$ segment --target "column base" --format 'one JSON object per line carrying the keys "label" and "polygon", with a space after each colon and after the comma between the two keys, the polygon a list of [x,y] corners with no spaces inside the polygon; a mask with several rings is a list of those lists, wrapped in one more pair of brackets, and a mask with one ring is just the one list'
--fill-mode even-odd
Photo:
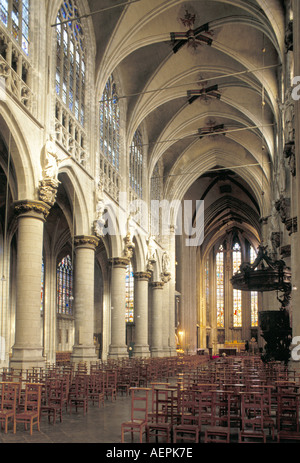
{"label": "column base", "polygon": [[136,357],[150,357],[150,353],[149,346],[141,345],[134,345],[134,352],[133,356]]}
{"label": "column base", "polygon": [[164,357],[165,355],[164,356],[164,351],[162,349],[156,348],[150,348],[151,356],[152,357]]}
{"label": "column base", "polygon": [[76,364],[76,363],[85,362],[96,361],[97,359],[96,351],[94,346],[85,346],[79,345],[81,346],[73,346],[73,351],[71,355],[71,361]]}
{"label": "column base", "polygon": [[120,358],[129,357],[128,350],[127,346],[116,346],[110,345],[109,349],[108,358]]}
{"label": "column base", "polygon": [[171,357],[176,356],[177,356],[177,352],[175,347],[170,347],[169,354]]}
{"label": "column base", "polygon": [[17,347],[13,347],[13,353],[11,358],[9,362],[10,367],[20,370],[25,370],[35,368],[45,367],[46,360],[43,356],[43,349],[40,347],[34,347],[30,348],[26,347],[19,347],[15,346]]}

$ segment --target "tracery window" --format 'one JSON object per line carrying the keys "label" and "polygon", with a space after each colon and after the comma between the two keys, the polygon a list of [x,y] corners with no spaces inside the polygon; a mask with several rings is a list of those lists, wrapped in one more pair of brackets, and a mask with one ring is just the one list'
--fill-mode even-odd
{"label": "tracery window", "polygon": [[141,134],[139,130],[137,130],[134,135],[131,145],[130,150],[129,175],[129,182],[130,186],[139,198],[143,198],[143,186],[142,182],[143,164],[143,147]]}
{"label": "tracery window", "polygon": [[[258,325],[258,293],[253,291],[252,290],[250,295],[251,305],[251,327],[257,327]],[[256,257],[256,253],[253,247],[251,245],[250,250],[250,262],[251,264],[255,261]]]}
{"label": "tracery window", "polygon": [[29,20],[30,0],[0,0],[0,20],[3,25],[9,30],[10,30],[13,37],[18,43],[27,56],[29,52]]}
{"label": "tracery window", "polygon": [[217,328],[224,328],[224,250],[223,245],[221,245],[216,255],[216,294],[217,316]]}
{"label": "tracery window", "polygon": [[69,255],[66,255],[57,266],[57,313],[61,314],[65,314],[72,315],[73,284],[73,271],[71,259]]}
{"label": "tracery window", "polygon": [[[63,2],[58,13],[56,29],[57,48],[56,59],[56,92],[64,104],[75,117],[78,122],[83,126],[85,122],[85,92],[86,70],[84,42],[84,38],[78,11],[76,4],[73,0],[67,2]],[[69,19],[73,21],[66,22]]]}
{"label": "tracery window", "polygon": [[126,296],[125,315],[126,323],[133,323],[134,321],[134,276],[132,267],[131,263],[127,266],[126,273],[125,285],[126,287]]}
{"label": "tracery window", "polygon": [[[233,289],[233,328],[237,328],[242,326],[242,292],[239,290]],[[233,275],[238,271],[242,261],[241,256],[241,247],[239,243],[235,242],[233,246],[232,259],[232,263]]]}
{"label": "tracery window", "polygon": [[116,170],[119,171],[120,163],[119,155],[120,131],[120,113],[117,95],[116,85],[111,75],[105,87],[100,104],[100,147],[103,154]]}

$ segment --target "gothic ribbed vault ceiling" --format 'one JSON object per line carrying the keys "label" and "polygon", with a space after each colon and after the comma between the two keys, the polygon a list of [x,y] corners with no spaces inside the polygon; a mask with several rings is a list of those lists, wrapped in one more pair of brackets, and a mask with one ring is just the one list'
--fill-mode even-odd
{"label": "gothic ribbed vault ceiling", "polygon": [[[138,0],[127,6],[121,5],[92,16],[96,45],[96,60],[97,90],[100,97],[108,77],[113,74],[118,86],[119,101],[126,110],[126,140],[130,140],[138,126],[149,136],[145,146],[150,176],[157,161],[162,164],[166,198],[183,198],[192,190],[200,199],[208,188],[208,177],[203,175],[216,169],[232,169],[242,185],[250,191],[250,196],[243,194],[245,202],[257,212],[257,204],[261,210],[263,200],[268,202],[272,166],[276,149],[276,128],[279,116],[278,104],[282,57],[284,53],[284,13],[282,2],[278,0],[235,0],[227,1],[203,0],[191,1],[169,0]],[[195,30],[202,25],[202,41],[186,43],[174,53],[173,48],[178,42],[172,42],[171,33],[186,34],[189,29]],[[124,0],[88,0],[91,12],[108,7],[124,4]],[[189,103],[188,92],[193,90],[197,96],[213,85],[215,96],[200,97]],[[223,194],[219,187],[211,190],[216,200]],[[241,191],[236,183],[230,192],[238,197]],[[216,125],[222,133],[210,135]],[[199,136],[199,130],[209,131],[209,135]],[[189,25],[183,23],[188,19],[192,21]],[[232,182],[228,176],[227,183]]]}

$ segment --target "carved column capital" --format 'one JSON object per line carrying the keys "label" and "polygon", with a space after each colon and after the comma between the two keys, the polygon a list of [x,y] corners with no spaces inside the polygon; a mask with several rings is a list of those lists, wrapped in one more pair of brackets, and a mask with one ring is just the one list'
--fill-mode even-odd
{"label": "carved column capital", "polygon": [[164,282],[162,281],[155,281],[157,282],[152,282],[150,283],[152,288],[155,289],[163,289],[164,286]]}
{"label": "carved column capital", "polygon": [[19,200],[14,203],[14,208],[15,212],[18,217],[23,216],[28,216],[42,220],[41,219],[45,221],[48,215],[50,210],[50,206],[44,202],[43,201],[31,200]]}
{"label": "carved column capital", "polygon": [[96,236],[92,235],[79,235],[74,237],[74,243],[75,247],[83,247],[91,249],[95,249],[98,246],[99,240]]}
{"label": "carved column capital", "polygon": [[135,273],[134,274],[134,278],[139,281],[149,281],[151,278],[151,272],[137,272]]}
{"label": "carved column capital", "polygon": [[125,268],[126,268],[130,261],[131,260],[125,257],[116,257],[114,258],[109,259],[109,262],[112,267]]}

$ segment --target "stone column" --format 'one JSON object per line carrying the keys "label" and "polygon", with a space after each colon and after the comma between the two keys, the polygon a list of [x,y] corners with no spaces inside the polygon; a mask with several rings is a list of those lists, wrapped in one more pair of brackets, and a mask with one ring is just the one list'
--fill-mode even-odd
{"label": "stone column", "polygon": [[127,258],[122,257],[120,258],[114,258],[110,260],[111,266],[111,343],[109,349],[109,357],[120,358],[128,356],[128,353],[126,343],[126,328],[125,313],[126,291],[125,283],[126,273],[126,268],[129,262]]}
{"label": "stone column", "polygon": [[45,360],[43,353],[41,326],[41,315],[40,311],[41,303],[41,279],[42,263],[43,235],[44,223],[49,212],[50,207],[43,202],[37,201],[23,200],[15,203],[15,211],[18,216],[17,261],[16,280],[16,310],[15,343],[13,347],[12,357],[10,361],[10,366],[16,369],[28,369],[32,367],[37,367],[44,366]]}
{"label": "stone column", "polygon": [[[291,246],[292,256],[291,260],[292,278],[292,297],[291,301],[292,311],[292,336],[296,337],[300,336],[300,313],[299,309],[300,303],[300,268],[299,264],[300,260],[299,232],[300,220],[300,184],[299,180],[300,170],[300,100],[294,100],[295,116],[295,152],[296,174],[292,181],[294,186],[293,195],[293,215],[297,217],[297,232],[292,234],[291,241]],[[300,2],[297,0],[292,1],[293,9],[293,39],[294,69],[294,76],[300,76]],[[291,345],[293,362],[291,366],[299,371],[300,367],[299,344],[298,340],[296,339],[294,344]],[[299,87],[297,90],[297,94],[299,94]]]}
{"label": "stone column", "polygon": [[169,310],[170,305],[169,296],[169,283],[166,279],[166,281],[164,281],[164,285],[162,293],[162,321],[163,331],[162,342],[163,356],[169,357],[168,356],[170,355],[169,346],[170,329],[169,324],[170,308]]}
{"label": "stone column", "polygon": [[75,326],[75,342],[73,347],[72,358],[73,362],[96,360],[96,355],[94,341],[94,280],[95,250],[99,241],[95,236],[82,236],[74,237],[75,259],[74,286],[74,304]]}
{"label": "stone column", "polygon": [[149,357],[150,355],[149,345],[148,338],[148,285],[151,275],[149,272],[138,272],[134,274],[135,280],[135,298],[134,302],[135,306],[135,336],[134,357]]}
{"label": "stone column", "polygon": [[152,292],[152,307],[151,316],[152,320],[151,329],[151,345],[150,349],[152,357],[158,357],[163,356],[162,345],[163,332],[164,328],[163,326],[162,309],[162,297],[164,284],[163,281],[151,282]]}
{"label": "stone column", "polygon": [[176,255],[175,232],[175,227],[171,225],[170,230],[169,245],[170,265],[171,277],[168,285],[169,295],[169,355],[173,356],[177,355],[176,349],[175,326],[175,311],[176,309],[175,304],[176,282]]}

